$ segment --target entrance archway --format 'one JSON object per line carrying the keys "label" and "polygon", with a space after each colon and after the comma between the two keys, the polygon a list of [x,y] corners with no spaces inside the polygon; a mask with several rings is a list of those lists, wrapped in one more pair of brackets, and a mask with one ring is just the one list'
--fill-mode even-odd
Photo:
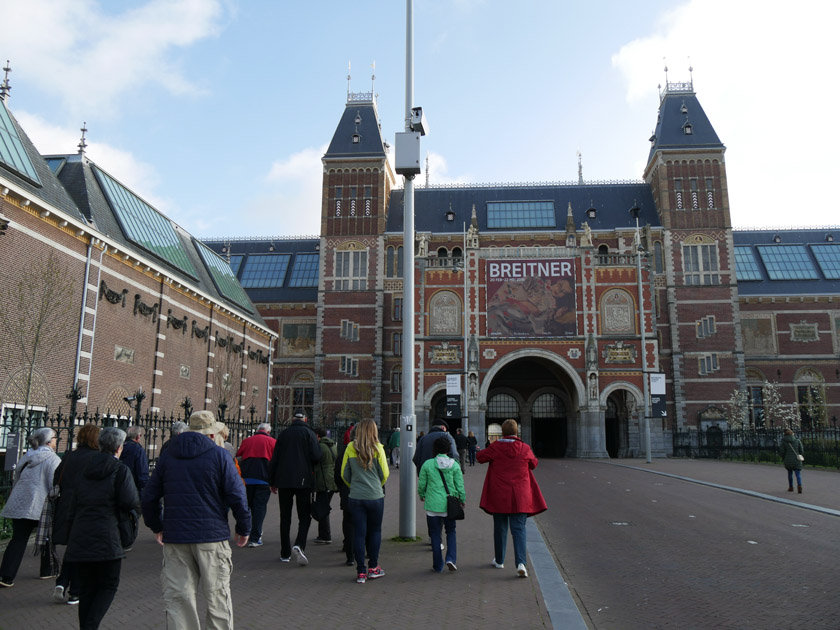
{"label": "entrance archway", "polygon": [[583,398],[584,392],[579,376],[572,367],[560,356],[543,350],[522,350],[502,358],[487,375],[482,388],[487,405],[485,419],[485,431],[489,436],[491,425],[500,424],[505,418],[515,418],[520,424],[521,438],[531,446],[538,457],[565,457],[575,440],[577,427],[579,401]]}

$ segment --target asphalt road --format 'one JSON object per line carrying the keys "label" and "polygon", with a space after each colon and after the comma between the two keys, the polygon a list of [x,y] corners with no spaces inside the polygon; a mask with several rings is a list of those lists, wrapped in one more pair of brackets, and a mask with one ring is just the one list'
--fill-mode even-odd
{"label": "asphalt road", "polygon": [[[550,509],[538,518],[539,527],[569,586],[588,625],[597,630],[648,630],[661,628],[758,630],[793,628],[840,628],[840,596],[837,592],[840,551],[840,518],[785,504],[601,462],[576,460],[541,460],[537,475]],[[781,486],[784,469],[771,469],[773,487]],[[736,467],[726,485],[739,486],[737,464],[721,464]],[[807,495],[786,495],[790,499],[807,500]],[[840,481],[836,474],[828,479]]]}

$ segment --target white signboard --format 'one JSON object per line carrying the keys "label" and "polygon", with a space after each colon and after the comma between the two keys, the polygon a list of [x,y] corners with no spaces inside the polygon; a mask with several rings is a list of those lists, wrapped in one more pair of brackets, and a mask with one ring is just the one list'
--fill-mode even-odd
{"label": "white signboard", "polygon": [[653,397],[659,395],[664,396],[666,393],[666,375],[663,373],[652,373],[649,375],[650,379],[650,393]]}
{"label": "white signboard", "polygon": [[446,395],[461,395],[461,378],[459,374],[446,374]]}

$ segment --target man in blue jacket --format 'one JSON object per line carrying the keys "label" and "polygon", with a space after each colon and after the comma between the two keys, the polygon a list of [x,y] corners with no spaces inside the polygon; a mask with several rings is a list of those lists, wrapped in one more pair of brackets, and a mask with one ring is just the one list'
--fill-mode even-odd
{"label": "man in blue jacket", "polygon": [[[304,551],[311,521],[311,494],[314,490],[314,465],[321,460],[321,450],[316,436],[307,423],[307,416],[302,412],[297,412],[294,417],[293,423],[278,436],[269,466],[269,483],[272,493],[278,494],[281,518],[280,524],[281,536],[281,562],[289,562],[293,553],[299,566],[304,566],[309,563]],[[294,547],[291,547],[290,534],[293,502],[297,505],[298,529]]]}
{"label": "man in blue jacket", "polygon": [[144,448],[139,442],[144,435],[144,429],[137,425],[132,425],[126,431],[127,435],[120,459],[128,468],[131,472],[139,496],[143,490],[149,479],[149,465],[147,456]]}
{"label": "man in blue jacket", "polygon": [[236,470],[234,461],[225,449],[214,444],[214,436],[222,428],[211,412],[204,410],[191,414],[188,431],[178,436],[160,458],[142,495],[142,510],[145,523],[155,533],[158,543],[163,546],[164,562],[161,575],[167,628],[199,628],[200,623],[196,606],[196,587],[200,584],[208,605],[206,623],[207,628],[233,628],[232,602],[229,583],[232,564],[229,544],[230,532],[227,516],[228,508],[232,511],[236,524],[236,541],[239,548],[247,544],[251,527],[251,519],[244,486]]}

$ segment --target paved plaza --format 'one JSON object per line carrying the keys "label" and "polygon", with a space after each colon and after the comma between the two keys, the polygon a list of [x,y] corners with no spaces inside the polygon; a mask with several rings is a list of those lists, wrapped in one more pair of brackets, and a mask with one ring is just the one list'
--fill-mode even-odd
{"label": "paved plaza", "polygon": [[[510,543],[505,570],[493,569],[492,519],[477,507],[485,471],[483,466],[468,467],[465,478],[468,501],[466,520],[458,524],[458,572],[433,574],[421,503],[417,502],[417,532],[424,542],[400,543],[390,540],[398,534],[400,472],[414,474],[413,467],[393,472],[387,490],[381,561],[386,577],[360,585],[355,583],[355,568],[344,566],[336,497],[332,515],[333,545],[308,544],[309,567],[279,563],[277,499],[271,502],[261,549],[234,548],[233,602],[237,628],[482,628],[495,627],[620,630],[735,628],[840,628],[840,601],[833,588],[840,549],[840,476],[836,472],[804,470],[804,495],[786,493],[785,471],[780,467],[700,460],[667,459],[647,464],[642,460],[542,460],[536,472],[550,510],[529,522],[529,579],[516,577]],[[148,529],[142,528],[140,538],[124,563],[119,593],[101,627],[105,629],[165,628],[159,578],[161,551]],[[37,580],[37,558],[27,554],[13,588],[0,590],[0,630],[77,627],[76,608],[51,601],[52,581]]]}

